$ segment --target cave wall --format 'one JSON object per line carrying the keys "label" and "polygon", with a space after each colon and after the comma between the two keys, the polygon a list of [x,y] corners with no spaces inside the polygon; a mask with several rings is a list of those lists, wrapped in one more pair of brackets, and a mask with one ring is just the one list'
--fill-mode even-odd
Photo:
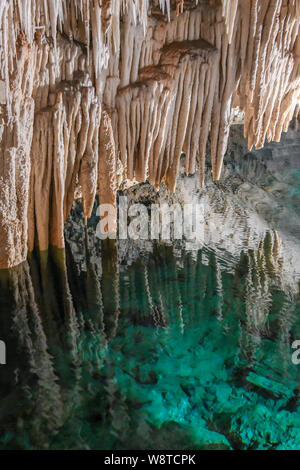
{"label": "cave wall", "polygon": [[46,250],[49,244],[64,248],[63,226],[76,194],[82,193],[85,219],[90,216],[97,190],[102,203],[115,204],[117,186],[126,179],[149,182],[157,187],[163,181],[174,191],[181,152],[186,153],[186,173],[194,173],[198,164],[202,186],[204,182],[206,146],[210,135],[213,179],[219,179],[228,140],[232,109],[238,106],[245,114],[244,131],[249,147],[261,148],[266,139],[278,141],[292,118],[298,114],[300,97],[300,0],[294,0],[138,0],[2,0],[0,7],[0,268],[14,266],[23,261],[36,243],[40,250]]}

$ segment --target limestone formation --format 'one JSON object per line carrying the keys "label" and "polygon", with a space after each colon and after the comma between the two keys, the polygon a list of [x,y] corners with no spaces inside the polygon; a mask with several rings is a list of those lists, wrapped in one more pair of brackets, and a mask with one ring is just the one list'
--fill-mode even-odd
{"label": "limestone formation", "polygon": [[300,93],[300,0],[7,0],[1,0],[0,8],[0,268],[14,266],[23,261],[35,245],[45,251],[50,244],[60,248],[64,247],[63,226],[79,187],[82,195],[85,219],[90,216],[95,196],[98,191],[101,201],[115,204],[117,185],[117,169],[121,166],[126,179],[141,181],[147,180],[156,187],[163,181],[174,191],[181,152],[186,153],[186,173],[194,173],[198,162],[200,177],[203,184],[207,142],[210,136],[212,174],[214,179],[220,178],[223,158],[227,145],[232,109],[238,106],[245,114],[244,130],[250,147],[261,148],[266,140],[279,140],[282,131],[287,130],[290,120],[299,113]]}

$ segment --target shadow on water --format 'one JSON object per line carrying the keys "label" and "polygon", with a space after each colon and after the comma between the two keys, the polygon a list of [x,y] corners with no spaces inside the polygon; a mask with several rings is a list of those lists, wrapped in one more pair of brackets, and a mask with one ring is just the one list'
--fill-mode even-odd
{"label": "shadow on water", "polygon": [[0,335],[7,348],[7,364],[0,367],[0,449],[60,448],[67,449],[196,449],[300,448],[300,421],[298,396],[300,371],[291,361],[291,343],[299,334],[299,292],[288,291],[281,283],[281,265],[276,234],[269,232],[257,249],[241,253],[231,272],[227,272],[213,252],[202,250],[175,255],[172,247],[156,244],[150,254],[138,259],[131,266],[119,267],[117,242],[111,240],[102,242],[101,251],[102,274],[100,276],[88,253],[85,272],[79,269],[68,245],[65,251],[52,249],[49,253],[35,254],[19,267],[0,272]]}

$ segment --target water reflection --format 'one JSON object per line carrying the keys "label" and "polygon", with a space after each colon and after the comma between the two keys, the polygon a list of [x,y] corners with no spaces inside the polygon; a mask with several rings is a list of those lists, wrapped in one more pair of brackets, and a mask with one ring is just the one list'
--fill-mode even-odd
{"label": "water reflection", "polygon": [[291,361],[291,343],[299,334],[300,289],[288,289],[284,280],[278,235],[271,230],[261,241],[257,249],[243,251],[230,267],[211,250],[204,248],[195,252],[182,251],[166,245],[154,244],[151,251],[136,258],[130,265],[120,261],[118,254],[122,247],[114,241],[101,242],[101,274],[88,252],[86,259],[86,270],[79,269],[70,248],[34,256],[21,266],[1,273],[0,292],[0,333],[7,346],[7,366],[1,366],[0,408],[0,447],[4,449],[29,448],[153,449],[206,448],[299,448],[300,428],[298,396],[300,371]]}
{"label": "water reflection", "polygon": [[33,287],[33,276],[28,262],[6,272],[1,271],[0,308],[0,330],[7,347],[6,365],[1,368],[0,408],[1,432],[1,447],[10,447],[10,442],[13,442],[13,448],[17,449],[31,446],[44,447],[48,445],[49,437],[63,422],[63,403],[52,358],[49,352],[49,338],[46,334],[47,328],[47,319],[51,318],[50,311],[39,308],[37,300],[41,293],[34,290],[40,284],[36,283]]}

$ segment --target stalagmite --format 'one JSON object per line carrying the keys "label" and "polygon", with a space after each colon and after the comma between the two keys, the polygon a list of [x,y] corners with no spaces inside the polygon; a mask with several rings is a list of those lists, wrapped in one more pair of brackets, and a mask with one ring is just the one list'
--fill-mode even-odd
{"label": "stalagmite", "polygon": [[85,221],[90,217],[96,193],[100,195],[100,202],[116,204],[118,184],[117,172],[121,165],[126,179],[141,182],[147,180],[157,188],[164,181],[172,191],[175,187],[181,153],[185,153],[186,173],[194,173],[198,165],[201,184],[204,185],[205,161],[209,139],[213,180],[219,179],[227,146],[232,108],[237,106],[245,113],[244,130],[249,147],[261,148],[266,140],[278,140],[300,108],[300,0],[103,0],[45,1],[25,0],[2,0],[0,6],[0,268],[14,266],[25,260],[28,252],[36,246],[47,251],[49,244],[64,248],[63,228],[76,194],[82,196]]}

